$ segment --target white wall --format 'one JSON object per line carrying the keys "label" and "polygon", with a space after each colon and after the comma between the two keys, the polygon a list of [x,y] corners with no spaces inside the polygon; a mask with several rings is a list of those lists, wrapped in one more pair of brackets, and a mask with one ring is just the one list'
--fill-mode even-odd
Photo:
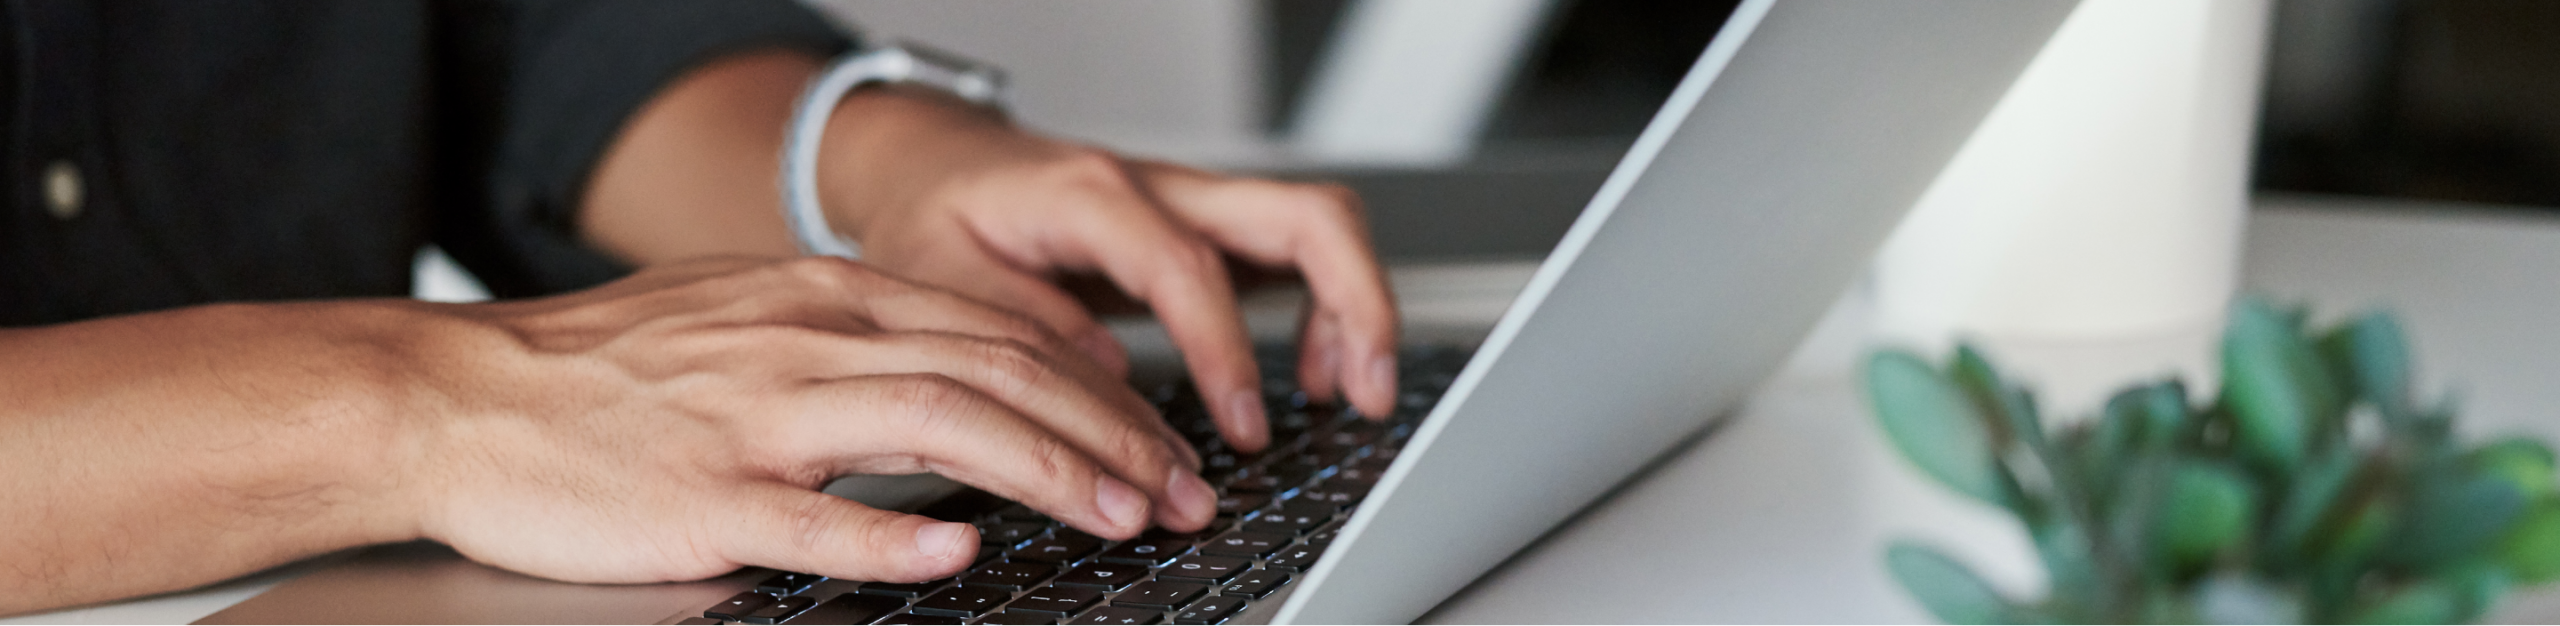
{"label": "white wall", "polygon": [[1242,0],[1080,0],[1073,2],[1028,2],[1001,0],[806,0],[809,4],[876,37],[914,41],[999,65],[1008,71],[1013,84],[1013,111],[1026,123],[1044,131],[1087,140],[1137,154],[1212,164],[1256,162],[1264,150],[1261,4]]}

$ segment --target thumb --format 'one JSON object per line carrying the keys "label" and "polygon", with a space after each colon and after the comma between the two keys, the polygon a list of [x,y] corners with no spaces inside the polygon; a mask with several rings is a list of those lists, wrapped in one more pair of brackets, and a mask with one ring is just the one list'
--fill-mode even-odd
{"label": "thumb", "polygon": [[978,544],[977,531],[970,525],[874,509],[843,498],[777,484],[762,484],[747,489],[724,508],[731,512],[725,523],[713,529],[714,543],[728,560],[743,564],[852,580],[894,582],[918,582],[952,575],[969,565]]}

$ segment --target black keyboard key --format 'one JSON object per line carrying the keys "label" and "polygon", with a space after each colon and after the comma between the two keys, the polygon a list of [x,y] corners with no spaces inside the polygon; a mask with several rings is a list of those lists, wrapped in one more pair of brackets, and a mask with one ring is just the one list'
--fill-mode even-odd
{"label": "black keyboard key", "polygon": [[753,624],[776,624],[816,605],[818,600],[812,597],[795,595],[779,599],[745,616],[742,621]]}
{"label": "black keyboard key", "polygon": [[1204,599],[1175,615],[1174,621],[1178,624],[1196,624],[1205,625],[1222,623],[1246,606],[1245,599],[1221,596]]}
{"label": "black keyboard key", "polygon": [[773,596],[753,591],[748,591],[737,594],[717,605],[704,611],[703,617],[728,621],[742,621],[745,616],[765,607],[777,599]]}
{"label": "black keyboard key", "polygon": [[1355,505],[1362,501],[1369,492],[1370,487],[1356,484],[1328,482],[1300,492],[1294,500],[1300,500],[1323,503],[1339,508]]}
{"label": "black keyboard key", "polygon": [[1099,559],[1106,562],[1153,565],[1166,563],[1188,551],[1194,542],[1188,539],[1140,536],[1104,553]]}
{"label": "black keyboard key", "polygon": [[1382,455],[1390,454],[1390,450],[1380,450],[1377,454],[1354,461],[1343,468],[1345,472],[1355,471],[1366,473],[1372,473],[1381,476],[1393,462],[1393,458],[1381,458]]}
{"label": "black keyboard key", "polygon": [[1052,615],[1012,610],[1008,610],[991,614],[977,623],[984,624],[1029,625],[1052,625],[1057,624],[1060,618]]}
{"label": "black keyboard key", "polygon": [[1148,572],[1148,567],[1144,565],[1103,563],[1089,563],[1070,572],[1056,580],[1056,584],[1100,587],[1117,591],[1145,577]]}
{"label": "black keyboard key", "polygon": [[824,579],[824,577],[808,574],[782,572],[766,578],[758,584],[755,590],[759,592],[779,596],[794,594],[804,590],[811,585]]}
{"label": "black keyboard key", "polygon": [[1035,540],[1010,552],[1010,559],[1037,561],[1062,565],[1075,562],[1091,554],[1100,548],[1101,542],[1076,533],[1072,535],[1062,529],[1056,536]]}
{"label": "black keyboard key", "polygon": [[1122,592],[1111,600],[1113,606],[1130,606],[1163,610],[1170,610],[1183,606],[1207,591],[1207,586],[1199,584],[1164,581],[1153,581],[1134,586]]}
{"label": "black keyboard key", "polygon": [[933,593],[918,601],[911,611],[923,614],[968,617],[984,613],[995,608],[1011,598],[1011,593],[1001,589],[985,587],[957,586]]}
{"label": "black keyboard key", "polygon": [[1201,546],[1201,552],[1205,554],[1259,558],[1277,551],[1288,544],[1292,538],[1287,536],[1243,531],[1237,531],[1222,535]]}
{"label": "black keyboard key", "polygon": [[948,578],[917,583],[885,583],[875,582],[862,584],[856,591],[861,594],[891,596],[905,598],[916,598],[940,589],[952,583],[954,579]]}
{"label": "black keyboard key", "polygon": [[1183,582],[1192,582],[1215,585],[1223,582],[1251,567],[1251,562],[1241,558],[1195,555],[1180,559],[1158,572],[1159,580],[1178,579]]}
{"label": "black keyboard key", "polygon": [[1313,471],[1294,463],[1288,463],[1278,467],[1251,467],[1236,471],[1228,480],[1226,487],[1232,492],[1259,492],[1264,493],[1285,491],[1302,485],[1313,475]]}
{"label": "black keyboard key", "polygon": [[791,624],[840,625],[870,624],[889,614],[904,608],[905,602],[885,596],[848,593],[838,595],[834,598],[802,612],[797,616],[787,621]]}
{"label": "black keyboard key", "polygon": [[1383,470],[1373,470],[1361,465],[1356,464],[1341,469],[1330,479],[1344,481],[1367,486],[1374,486],[1383,474]]}
{"label": "black keyboard key", "polygon": [[1221,595],[1259,598],[1265,596],[1290,581],[1290,573],[1266,569],[1256,569],[1240,575],[1220,590]]}
{"label": "black keyboard key", "polygon": [[1025,505],[1017,503],[1007,506],[995,512],[995,518],[1005,521],[1047,522],[1052,520],[1047,516]]}
{"label": "black keyboard key", "polygon": [[904,613],[904,616],[889,616],[881,621],[873,621],[869,626],[963,626],[964,621],[959,618],[947,618],[947,616],[919,616],[919,613]]}
{"label": "black keyboard key", "polygon": [[1320,548],[1329,546],[1338,537],[1345,522],[1335,522],[1321,527],[1307,535],[1302,542],[1306,545]]}
{"label": "black keyboard key", "polygon": [[1147,625],[1163,623],[1163,611],[1114,606],[1096,610],[1068,623],[1075,624],[1098,625]]}
{"label": "black keyboard key", "polygon": [[1009,590],[1020,590],[1030,587],[1056,573],[1056,567],[1046,563],[1005,561],[987,564],[971,571],[961,577],[962,585],[993,587]]}
{"label": "black keyboard key", "polygon": [[1341,425],[1331,430],[1313,435],[1305,448],[1309,454],[1337,458],[1350,455],[1377,442],[1385,433],[1381,424],[1364,420],[1355,420]]}
{"label": "black keyboard key", "polygon": [[1217,502],[1219,515],[1238,516],[1259,509],[1266,505],[1270,500],[1269,494],[1259,493],[1230,493],[1219,498]]}
{"label": "black keyboard key", "polygon": [[1295,536],[1312,530],[1328,522],[1335,512],[1334,507],[1318,503],[1293,500],[1276,511],[1266,511],[1245,526],[1245,530]]}
{"label": "black keyboard key", "polygon": [[1103,596],[1103,590],[1068,586],[1051,585],[1031,592],[1014,601],[1008,608],[1008,612],[1032,612],[1049,614],[1053,619],[1071,616],[1100,602]]}
{"label": "black keyboard key", "polygon": [[981,544],[1011,547],[1038,537],[1047,530],[1048,525],[1044,522],[1015,521],[979,525]]}
{"label": "black keyboard key", "polygon": [[1274,414],[1270,421],[1270,429],[1274,446],[1288,442],[1303,434],[1320,422],[1329,421],[1332,412],[1329,407],[1311,405],[1303,410],[1293,410]]}
{"label": "black keyboard key", "polygon": [[1298,546],[1284,549],[1267,561],[1266,565],[1271,568],[1292,570],[1304,572],[1312,568],[1323,553],[1323,548],[1302,546]]}

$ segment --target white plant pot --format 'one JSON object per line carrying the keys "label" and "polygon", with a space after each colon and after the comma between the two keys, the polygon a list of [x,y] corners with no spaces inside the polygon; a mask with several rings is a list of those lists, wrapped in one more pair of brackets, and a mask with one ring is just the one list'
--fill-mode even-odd
{"label": "white plant pot", "polygon": [[2009,370],[2035,377],[2039,371],[2070,371],[2071,379],[2036,379],[2051,406],[2077,412],[2096,405],[2106,389],[2136,378],[2183,374],[2208,394],[2216,373],[2213,345],[2235,286],[2270,2],[2266,0],[2084,0],[1919,202],[1879,255],[1874,285],[1878,335],[1887,341],[1940,354],[1961,338],[1984,346]]}

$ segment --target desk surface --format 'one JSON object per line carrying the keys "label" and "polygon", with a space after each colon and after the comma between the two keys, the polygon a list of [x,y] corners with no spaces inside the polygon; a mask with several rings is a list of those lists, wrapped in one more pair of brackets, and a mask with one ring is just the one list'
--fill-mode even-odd
{"label": "desk surface", "polygon": [[[1863,344],[1867,305],[1855,292],[1841,302],[1783,371],[1717,434],[1667,460],[1446,602],[1425,622],[1922,622],[1929,618],[1891,583],[1879,565],[1883,544],[1894,537],[1920,538],[1944,545],[2012,591],[2031,592],[2038,570],[2018,528],[1995,512],[1949,495],[1903,468],[1873,432],[1848,370]],[[2415,212],[2411,203],[2272,197],[2251,219],[2244,275],[2249,288],[2283,297],[2310,299],[2328,313],[2387,303],[2404,316],[2431,388],[2460,380],[2467,429],[2476,434],[2525,433],[2560,439],[2560,384],[2560,333],[2538,332],[2537,322],[2560,318],[2560,219],[2471,210]],[[1398,272],[1399,289],[1416,323],[1450,334],[1490,320],[1509,299],[1502,291],[1526,281],[1526,263],[1468,269],[1426,268]],[[307,563],[196,591],[0,621],[5,623],[176,623],[194,620],[313,568]],[[2560,621],[2560,591],[2513,597],[2497,617],[2509,621]]]}

